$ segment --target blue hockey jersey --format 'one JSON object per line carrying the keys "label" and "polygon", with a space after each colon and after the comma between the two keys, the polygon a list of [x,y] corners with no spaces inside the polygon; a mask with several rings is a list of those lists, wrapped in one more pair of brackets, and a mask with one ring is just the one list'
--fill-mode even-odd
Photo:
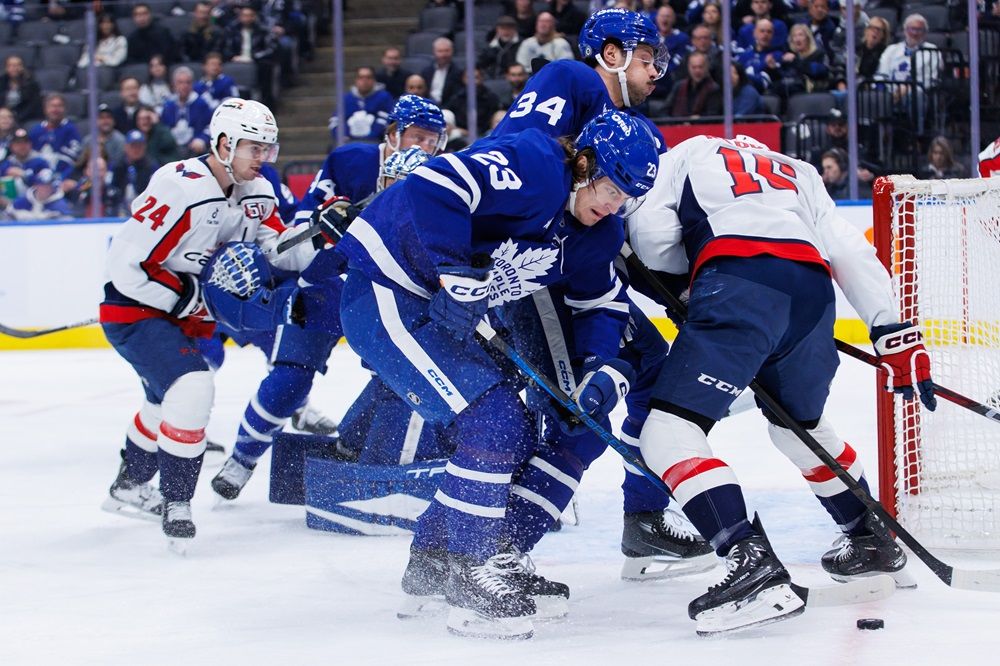
{"label": "blue hockey jersey", "polygon": [[261,168],[261,174],[271,185],[278,203],[278,212],[283,222],[287,225],[291,225],[291,220],[295,213],[298,203],[293,193],[287,186],[282,183],[281,178],[276,168],[272,164],[264,163]]}
{"label": "blue hockey jersey", "polygon": [[298,206],[294,216],[294,223],[306,222],[317,207],[332,196],[345,196],[357,204],[375,192],[380,168],[380,146],[373,144],[348,144],[332,151],[325,160],[321,170],[317,173]]}
{"label": "blue hockey jersey", "polygon": [[209,106],[213,111],[221,102],[230,97],[240,97],[239,90],[232,78],[226,74],[222,74],[214,80],[203,78],[196,82],[193,88]]}
{"label": "blue hockey jersey", "polygon": [[61,123],[53,127],[46,121],[41,121],[30,129],[28,133],[34,150],[38,151],[49,163],[52,168],[61,174],[66,175],[73,169],[81,149],[81,137],[75,125],[66,118]]}
{"label": "blue hockey jersey", "polygon": [[171,95],[164,103],[160,122],[169,128],[177,144],[182,147],[187,146],[193,139],[199,139],[208,144],[210,140],[208,131],[213,111],[209,104],[196,93],[192,92],[183,106],[175,95]]}

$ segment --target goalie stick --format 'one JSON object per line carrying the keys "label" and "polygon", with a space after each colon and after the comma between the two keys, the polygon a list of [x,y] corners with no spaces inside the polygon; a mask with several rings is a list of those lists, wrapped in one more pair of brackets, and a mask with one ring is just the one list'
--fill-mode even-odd
{"label": "goalie stick", "polygon": [[0,324],[0,333],[13,337],[21,339],[28,339],[46,335],[58,332],[92,325],[98,323],[98,318],[91,318],[86,320],[56,327],[41,329],[23,329],[10,327]]}
{"label": "goalie stick", "polygon": [[[957,405],[981,415],[996,422],[1000,422],[1000,411],[969,398],[951,389],[942,386],[936,383],[932,383],[936,395]],[[875,355],[838,339],[835,341],[837,349],[843,353],[876,368],[881,368],[881,364]]]}
{"label": "goalie stick", "polygon": [[[1000,570],[972,570],[958,569],[943,562],[932,554],[879,504],[808,431],[797,422],[754,379],[749,386],[760,401],[815,454],[848,489],[875,515],[945,584],[954,588],[979,591],[1000,592]],[[682,318],[686,317],[687,308],[634,253],[626,241],[621,250],[621,255],[630,269],[634,269],[665,301],[670,309]]]}
{"label": "goalie stick", "polygon": [[[632,450],[583,410],[565,393],[536,367],[503,340],[484,319],[477,326],[476,331],[486,342],[499,351],[522,371],[528,379],[575,416],[607,444],[621,455],[624,460],[637,469],[660,490],[672,498],[669,488]],[[831,585],[815,587],[807,587],[792,583],[792,589],[807,606],[819,607],[851,604],[879,600],[892,595],[895,590],[895,581],[886,574]]]}

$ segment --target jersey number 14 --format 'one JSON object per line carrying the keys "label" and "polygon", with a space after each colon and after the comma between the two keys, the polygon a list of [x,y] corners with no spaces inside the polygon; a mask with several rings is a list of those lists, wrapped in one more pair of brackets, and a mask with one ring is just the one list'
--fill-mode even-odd
{"label": "jersey number 14", "polygon": [[[745,153],[733,148],[725,147],[720,147],[717,152],[723,157],[726,169],[733,181],[732,190],[734,197],[738,197],[749,194],[757,194],[763,192],[765,183],[774,190],[789,190],[797,193],[796,176],[794,169],[788,164],[757,153]],[[747,171],[745,159],[746,155],[752,155],[754,162],[753,172]]]}

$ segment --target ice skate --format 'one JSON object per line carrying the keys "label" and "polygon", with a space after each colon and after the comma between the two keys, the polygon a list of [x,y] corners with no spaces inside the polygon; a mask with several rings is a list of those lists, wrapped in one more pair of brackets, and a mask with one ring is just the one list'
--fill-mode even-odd
{"label": "ice skate", "polygon": [[109,490],[109,495],[102,504],[101,508],[106,511],[128,517],[149,520],[160,520],[162,513],[162,497],[160,491],[149,482],[137,483],[128,478],[125,460],[122,460],[118,475]]}
{"label": "ice skate", "polygon": [[211,481],[212,488],[223,500],[235,500],[251,476],[255,467],[246,467],[231,455],[225,462],[221,469]]}
{"label": "ice skate", "polygon": [[626,558],[621,571],[621,579],[632,581],[645,581],[672,578],[704,572],[714,568],[718,560],[711,546],[695,531],[686,518],[670,508],[660,511],[625,514],[621,549]]}
{"label": "ice skate", "polygon": [[449,573],[446,585],[446,599],[449,605],[448,630],[457,635],[469,637],[504,639],[527,639],[533,635],[532,619],[536,609],[535,603],[529,595],[513,585],[506,575],[510,572],[513,556],[509,554],[496,555],[480,564],[464,556],[450,554],[448,562]]}
{"label": "ice skate", "polygon": [[540,620],[564,618],[569,612],[568,600],[570,596],[569,586],[563,583],[551,581],[536,573],[534,563],[528,555],[515,553],[504,553],[493,558],[498,567],[505,571],[504,575],[509,583],[528,595],[534,600],[536,607],[535,619]]}
{"label": "ice skate", "polygon": [[805,610],[805,601],[792,590],[790,575],[771,550],[765,537],[755,536],[743,540],[733,545],[725,559],[728,572],[724,580],[708,589],[707,593],[693,600],[689,605],[689,616],[697,622],[697,633],[703,637],[765,625],[798,615]]}
{"label": "ice skate", "polygon": [[432,616],[444,613],[447,609],[444,593],[448,575],[447,552],[442,550],[423,550],[411,547],[409,560],[401,582],[401,586],[406,596],[404,603],[397,612],[397,618],[405,620]]}
{"label": "ice skate", "polygon": [[167,537],[170,550],[181,555],[185,554],[187,546],[195,536],[196,529],[192,519],[190,501],[165,501],[162,519],[162,530]]}
{"label": "ice skate", "polygon": [[858,578],[886,574],[893,578],[898,589],[910,589],[918,587],[916,581],[905,568],[907,556],[893,539],[874,533],[859,536],[843,535],[834,543],[834,547],[823,555],[821,559],[822,568],[836,581],[845,582]]}
{"label": "ice skate", "polygon": [[209,467],[217,467],[223,464],[227,457],[227,452],[224,446],[210,440],[206,442],[206,449],[203,461],[203,465]]}
{"label": "ice skate", "polygon": [[331,436],[337,433],[339,425],[335,422],[313,407],[308,402],[293,413],[290,422],[291,427],[303,433],[326,436]]}

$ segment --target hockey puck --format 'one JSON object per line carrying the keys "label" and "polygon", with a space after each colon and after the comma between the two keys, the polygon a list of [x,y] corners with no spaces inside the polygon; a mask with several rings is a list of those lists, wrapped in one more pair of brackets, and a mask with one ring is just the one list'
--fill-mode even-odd
{"label": "hockey puck", "polygon": [[884,620],[877,618],[864,618],[857,620],[857,628],[861,630],[878,630],[884,628]]}

